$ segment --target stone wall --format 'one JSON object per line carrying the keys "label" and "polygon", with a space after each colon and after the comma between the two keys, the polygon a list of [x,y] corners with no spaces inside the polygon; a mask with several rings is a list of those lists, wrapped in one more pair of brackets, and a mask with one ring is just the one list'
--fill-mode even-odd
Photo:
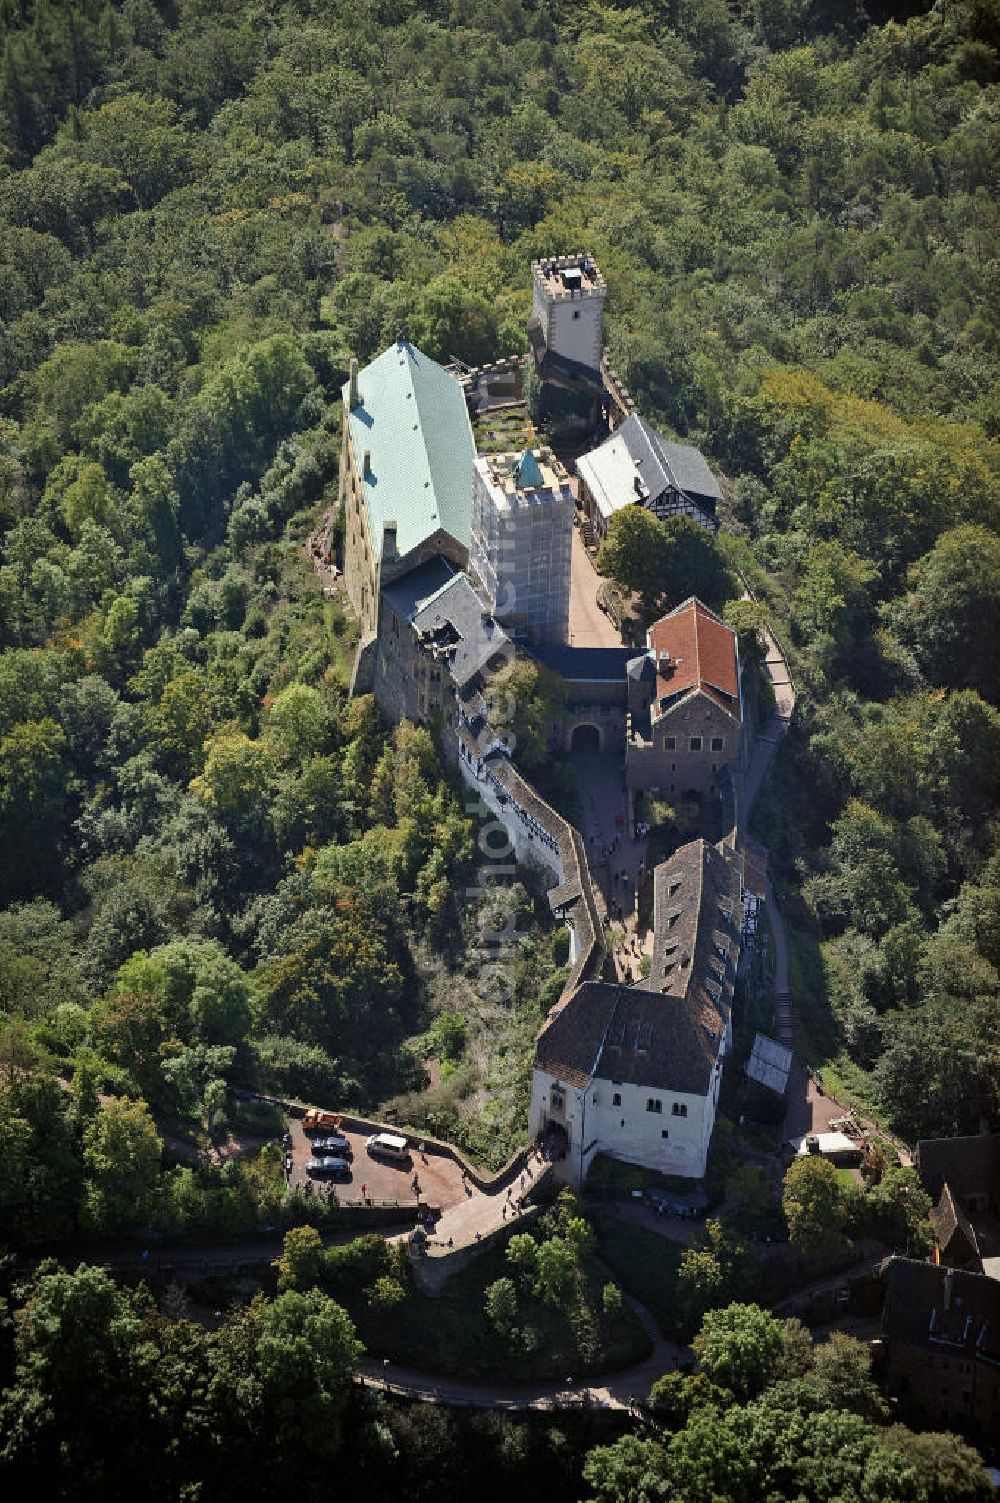
{"label": "stone wall", "polygon": [[522,864],[540,868],[553,880],[548,895],[553,912],[566,920],[572,931],[572,967],[563,995],[576,988],[582,981],[600,978],[608,960],[599,905],[593,888],[582,838],[574,827],[546,803],[503,752],[496,749],[481,757],[471,737],[459,735],[460,767],[463,777],[506,829],[517,860]]}

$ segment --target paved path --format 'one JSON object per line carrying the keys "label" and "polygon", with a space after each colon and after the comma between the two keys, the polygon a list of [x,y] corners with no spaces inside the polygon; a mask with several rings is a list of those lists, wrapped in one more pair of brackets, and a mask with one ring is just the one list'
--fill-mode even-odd
{"label": "paved path", "polygon": [[795,694],[786,661],[775,639],[768,630],[766,634],[767,645],[765,667],[775,698],[775,710],[768,722],[755,736],[744,780],[740,821],[741,833],[745,839],[751,812],[771,764],[788,729],[795,706]]}
{"label": "paved path", "polygon": [[571,644],[576,647],[622,647],[622,638],[613,621],[597,605],[597,593],[601,580],[585,547],[579,527],[573,526],[572,534],[571,588],[569,626]]}
{"label": "paved path", "polygon": [[629,835],[627,819],[628,797],[622,786],[622,773],[617,758],[601,753],[576,753],[572,758],[577,780],[581,832],[587,852],[588,863],[604,916],[611,915],[614,938],[612,957],[618,977],[628,983],[638,978],[641,949],[636,936],[635,897],[640,868],[647,860],[647,839],[634,839]]}
{"label": "paved path", "polygon": [[642,1362],[586,1382],[570,1380],[519,1385],[441,1377],[385,1361],[376,1357],[363,1357],[358,1370],[359,1379],[365,1386],[400,1393],[420,1400],[453,1406],[513,1410],[554,1410],[568,1407],[587,1406],[625,1410],[633,1398],[645,1399],[653,1383],[665,1373],[676,1369],[691,1358],[688,1349],[663,1339],[651,1314],[641,1303],[625,1293],[624,1297],[651,1339],[653,1351]]}

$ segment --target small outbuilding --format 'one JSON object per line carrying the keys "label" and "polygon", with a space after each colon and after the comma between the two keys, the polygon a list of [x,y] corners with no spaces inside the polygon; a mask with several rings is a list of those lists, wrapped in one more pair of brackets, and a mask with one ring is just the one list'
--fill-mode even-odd
{"label": "small outbuilding", "polygon": [[746,1066],[746,1073],[749,1080],[782,1097],[786,1091],[793,1058],[792,1049],[775,1041],[759,1031],[755,1037],[750,1056]]}
{"label": "small outbuilding", "polygon": [[862,1151],[860,1145],[841,1132],[827,1132],[815,1134],[811,1133],[789,1141],[797,1156],[817,1156],[825,1158],[841,1167],[852,1167],[861,1163]]}
{"label": "small outbuilding", "polygon": [[599,539],[603,537],[613,514],[627,505],[641,504],[662,520],[675,515],[686,515],[713,533],[718,530],[717,507],[721,494],[719,485],[699,449],[671,441],[634,412],[597,448],[576,460],[582,501]]}

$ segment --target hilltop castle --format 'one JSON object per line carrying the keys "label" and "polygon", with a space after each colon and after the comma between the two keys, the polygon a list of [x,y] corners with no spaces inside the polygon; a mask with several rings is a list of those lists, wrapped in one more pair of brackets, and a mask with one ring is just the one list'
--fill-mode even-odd
{"label": "hilltop castle", "polygon": [[[743,869],[734,834],[747,735],[736,634],[700,602],[689,599],[651,627],[645,651],[569,641],[574,519],[602,533],[615,509],[646,504],[660,516],[683,510],[714,530],[718,487],[698,451],[670,443],[636,416],[603,351],[604,279],[592,258],[581,254],[535,262],[528,357],[549,408],[593,440],[573,479],[551,449],[537,446],[524,404],[524,367],[515,360],[461,374],[443,368],[411,344],[405,334],[361,371],[354,360],[343,390],[344,425],[340,488],[346,588],[361,627],[351,691],[372,692],[387,719],[434,723],[464,779],[507,829],[518,859],[546,872],[552,909],[571,929],[571,973],[566,989],[539,1035],[533,1077],[530,1130],[555,1140],[564,1175],[579,1184],[599,1151],[669,1173],[702,1177],[714,1122],[722,1064],[731,1042],[732,989],[740,950]],[[606,903],[594,880],[583,836],[543,801],[512,762],[503,728],[491,722],[489,678],[520,651],[556,673],[565,690],[563,708],[547,728],[552,749],[610,760],[624,771],[631,841],[639,802],[657,793],[727,810],[728,838],[685,845],[654,873],[654,944],[649,977],[627,983],[606,952],[602,919]],[[493,439],[477,454],[473,423]],[[520,422],[518,446],[501,447]]]}

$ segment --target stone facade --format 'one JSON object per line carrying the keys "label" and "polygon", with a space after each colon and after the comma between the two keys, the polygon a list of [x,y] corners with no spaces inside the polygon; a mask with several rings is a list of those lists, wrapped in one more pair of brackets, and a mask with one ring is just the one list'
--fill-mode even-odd
{"label": "stone facade", "polygon": [[649,631],[647,653],[629,664],[626,745],[626,778],[631,795],[658,791],[663,797],[680,799],[691,794],[703,800],[721,796],[726,787],[737,787],[745,762],[747,729],[735,632],[693,597],[657,622]]}
{"label": "stone facade", "polygon": [[735,773],[742,765],[742,727],[739,717],[725,712],[706,695],[697,691],[656,719],[646,735],[636,722],[631,723],[626,746],[626,775],[631,792],[659,791],[664,797],[682,798],[692,793],[702,798],[714,797],[718,793],[722,769],[729,766]]}

